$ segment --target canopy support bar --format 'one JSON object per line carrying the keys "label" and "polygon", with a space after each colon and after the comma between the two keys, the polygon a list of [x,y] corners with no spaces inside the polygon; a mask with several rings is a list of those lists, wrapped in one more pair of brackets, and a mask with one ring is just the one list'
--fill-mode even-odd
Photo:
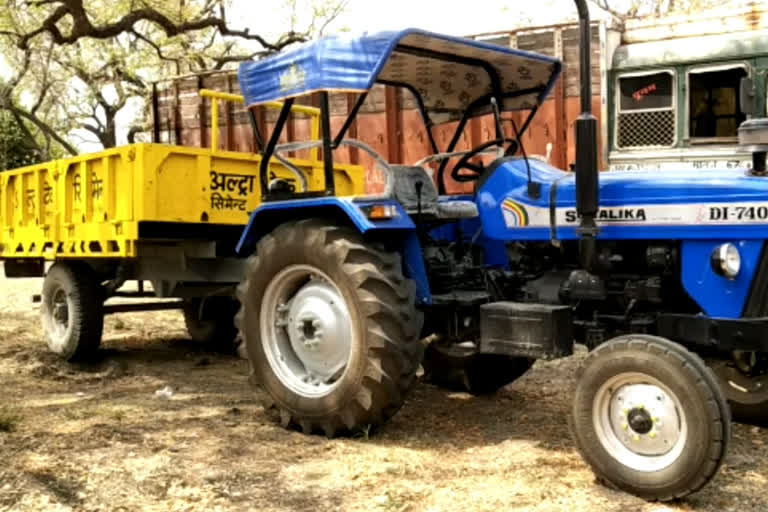
{"label": "canopy support bar", "polygon": [[433,123],[427,111],[422,97],[416,89],[415,87],[407,83],[384,80],[377,80],[377,82],[389,86],[402,87],[411,92],[415,99],[421,116],[424,123],[428,138],[432,149],[434,153],[438,153],[439,151],[432,131]]}
{"label": "canopy support bar", "polygon": [[270,138],[264,151],[260,165],[260,176],[261,196],[263,201],[268,200],[269,192],[269,176],[268,178],[269,163],[282,132],[287,119],[290,114],[292,106],[294,102],[294,98],[287,98],[283,105]]}
{"label": "canopy support bar", "polygon": [[332,145],[330,125],[330,115],[329,94],[326,90],[319,93],[320,98],[321,120],[322,142],[324,168],[325,188],[325,194],[331,196],[335,195],[335,188],[333,164]]}
{"label": "canopy support bar", "polygon": [[343,125],[340,129],[333,141],[332,145],[333,149],[338,148],[345,135],[356,118],[358,112],[364,103],[368,95],[368,91],[361,93],[353,107],[349,113]]}

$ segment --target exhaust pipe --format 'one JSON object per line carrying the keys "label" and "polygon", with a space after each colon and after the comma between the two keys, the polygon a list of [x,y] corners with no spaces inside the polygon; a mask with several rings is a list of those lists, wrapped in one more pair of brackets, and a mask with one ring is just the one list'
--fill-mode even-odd
{"label": "exhaust pipe", "polygon": [[589,13],[586,0],[575,0],[579,16],[580,32],[580,95],[581,113],[575,123],[576,159],[575,163],[576,209],[581,221],[577,231],[580,236],[579,245],[581,264],[588,272],[594,267],[598,229],[595,220],[599,200],[597,160],[597,121],[592,113],[591,104],[591,34]]}

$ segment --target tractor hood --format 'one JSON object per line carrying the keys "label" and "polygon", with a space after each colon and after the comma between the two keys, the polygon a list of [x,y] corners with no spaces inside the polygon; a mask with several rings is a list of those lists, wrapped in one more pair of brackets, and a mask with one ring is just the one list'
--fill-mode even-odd
{"label": "tractor hood", "polygon": [[[600,174],[600,209],[596,217],[601,239],[662,239],[734,237],[764,239],[768,223],[768,179],[752,176],[744,169],[704,170],[605,172]],[[574,174],[561,171],[537,160],[530,159],[532,180],[541,183],[542,193],[538,199],[531,199],[527,193],[526,165],[522,159],[514,158],[505,161],[489,169],[478,189],[478,202],[486,232],[491,238],[525,240],[576,239],[579,220],[576,211]]]}

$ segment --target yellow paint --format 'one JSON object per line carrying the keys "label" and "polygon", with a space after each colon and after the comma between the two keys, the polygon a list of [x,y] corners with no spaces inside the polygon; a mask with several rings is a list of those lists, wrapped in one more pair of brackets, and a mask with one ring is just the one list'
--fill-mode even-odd
{"label": "yellow paint", "polygon": [[[240,104],[244,103],[244,97],[241,95],[216,91],[208,89],[201,89],[198,94],[202,97],[211,99],[211,127],[219,127],[219,100]],[[318,140],[320,131],[320,109],[310,106],[293,104],[291,107],[291,112],[307,115],[310,119],[310,140]],[[211,129],[211,151],[218,152],[218,129]],[[269,102],[262,104],[267,108],[275,110],[281,110],[283,106],[283,102]],[[318,149],[310,149],[310,160],[318,161]]]}
{"label": "yellow paint", "polygon": [[[158,222],[233,225],[246,225],[249,215],[260,203],[261,192],[259,178],[260,155],[247,153],[157,144],[136,144],[20,168],[0,174],[0,258],[36,257],[51,260],[62,258],[129,258],[138,256],[139,224],[143,222]],[[338,197],[364,194],[364,171],[360,165],[335,164],[335,185]],[[315,159],[291,159],[306,176],[310,191],[321,189],[323,170],[322,162]],[[294,175],[274,159],[270,164],[270,176],[287,179]]]}

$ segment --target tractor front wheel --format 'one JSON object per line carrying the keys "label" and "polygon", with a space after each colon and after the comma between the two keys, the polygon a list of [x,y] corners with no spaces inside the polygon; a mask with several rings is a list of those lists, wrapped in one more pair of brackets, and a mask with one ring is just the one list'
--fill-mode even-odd
{"label": "tractor front wheel", "polygon": [[600,482],[650,500],[665,501],[683,497],[700,489],[715,475],[725,457],[730,435],[730,411],[715,376],[699,357],[680,345],[663,338],[644,335],[629,335],[619,337],[600,345],[588,355],[577,376],[570,423],[574,441],[582,456],[592,468]]}
{"label": "tractor front wheel", "polygon": [[419,338],[423,317],[415,308],[415,285],[402,276],[399,254],[382,251],[366,243],[356,231],[317,220],[306,220],[280,226],[258,242],[255,255],[248,260],[245,282],[237,288],[241,308],[236,318],[245,345],[255,381],[263,387],[278,411],[283,426],[298,426],[306,433],[322,432],[329,437],[339,432],[352,433],[380,425],[400,408],[415,377],[422,353]]}

